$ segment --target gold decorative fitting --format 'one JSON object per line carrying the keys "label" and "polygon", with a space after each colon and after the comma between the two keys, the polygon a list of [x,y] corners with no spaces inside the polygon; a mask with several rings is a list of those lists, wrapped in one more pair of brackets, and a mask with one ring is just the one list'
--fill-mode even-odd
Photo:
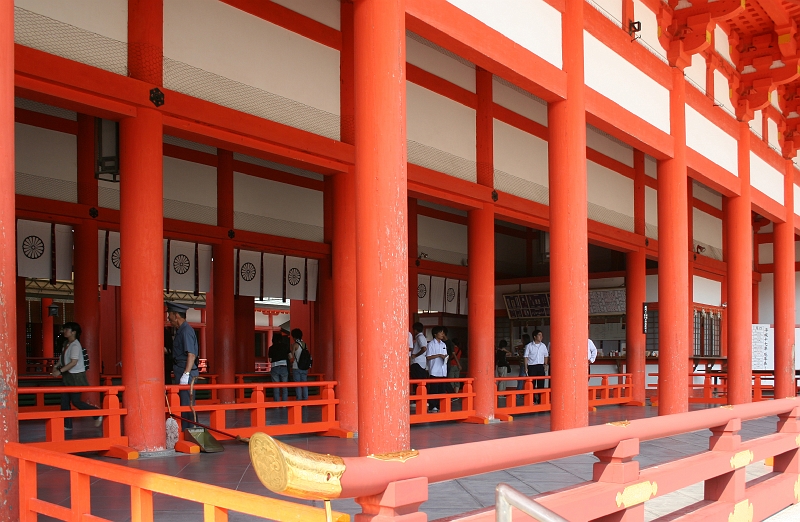
{"label": "gold decorative fitting", "polygon": [[734,409],[734,406],[732,405],[724,405],[719,407],[722,409],[725,409],[730,410]]}
{"label": "gold decorative fitting", "polygon": [[799,476],[797,480],[795,483],[793,491],[794,491],[794,495],[796,502],[800,502],[800,478]]}
{"label": "gold decorative fitting", "polygon": [[796,445],[799,447],[800,447],[800,435],[798,435],[795,440]]}
{"label": "gold decorative fitting", "polygon": [[754,453],[750,450],[746,450],[736,453],[730,460],[731,468],[738,469],[746,466],[752,462],[754,458]]}
{"label": "gold decorative fitting", "polygon": [[607,425],[612,426],[621,427],[625,427],[630,426],[631,422],[627,420],[622,420],[624,421],[617,421],[606,423]]}
{"label": "gold decorative fitting", "polygon": [[405,462],[411,459],[419,456],[419,450],[410,449],[412,450],[401,451],[389,453],[379,454],[372,454],[367,457],[369,458],[385,461]]}
{"label": "gold decorative fitting", "polygon": [[728,522],[752,522],[754,517],[754,509],[752,504],[747,500],[745,500],[735,504],[733,513],[729,513]]}
{"label": "gold decorative fitting", "polygon": [[617,506],[627,508],[643,503],[648,500],[657,493],[657,483],[648,481],[626,487],[624,490],[616,494],[616,502]]}
{"label": "gold decorative fitting", "polygon": [[338,498],[342,492],[341,478],[345,470],[343,458],[336,456],[319,454],[284,444],[263,433],[256,433],[250,439],[249,450],[252,463],[258,477],[267,488],[276,493],[299,498],[316,500]]}

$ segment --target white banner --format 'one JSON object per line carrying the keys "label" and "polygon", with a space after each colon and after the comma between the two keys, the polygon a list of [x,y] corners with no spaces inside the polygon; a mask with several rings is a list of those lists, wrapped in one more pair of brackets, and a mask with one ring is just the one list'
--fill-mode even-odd
{"label": "white banner", "polygon": [[417,288],[418,306],[418,310],[426,312],[430,310],[430,289],[431,277],[427,275],[418,274],[418,284]]}
{"label": "white banner", "polygon": [[238,263],[236,267],[238,276],[238,295],[260,297],[261,293],[261,253],[243,250],[237,250],[237,257]]}
{"label": "white banner", "polygon": [[[119,232],[100,230],[98,232],[98,266],[99,270],[98,277],[99,285],[120,286],[120,268],[121,264],[120,241]],[[106,250],[106,237],[108,237],[108,245]],[[107,272],[107,281],[105,276]]]}
{"label": "white banner", "polygon": [[307,288],[307,301],[316,301],[318,284],[319,261],[315,259],[308,259],[307,272],[308,283]]}
{"label": "white banner", "polygon": [[[211,246],[173,240],[164,240],[164,289],[171,290],[194,292],[196,287],[195,278],[199,278],[198,292],[208,292],[210,285],[211,255]],[[167,281],[167,273],[169,273],[169,281]],[[194,251],[197,244],[197,252]],[[166,258],[169,252],[169,260]],[[198,255],[195,261],[195,254]]]}
{"label": "white banner", "polygon": [[286,295],[286,299],[293,300],[302,300],[306,299],[305,287],[307,274],[305,258],[301,258],[286,256],[286,278],[285,283]]}
{"label": "white banner", "polygon": [[[17,254],[18,276],[45,279],[52,279],[52,255],[51,251],[53,236],[52,224],[47,223],[23,220],[18,220],[16,241],[17,245]],[[65,225],[55,225],[56,263],[56,279],[70,281],[72,280],[72,267],[73,245],[72,227]]]}
{"label": "white banner", "polygon": [[444,278],[438,277],[431,277],[431,286],[430,290],[431,292],[430,307],[429,311],[434,312],[439,312],[444,311],[445,305],[445,282]]}
{"label": "white banner", "polygon": [[284,255],[269,254],[265,253],[263,258],[264,266],[264,285],[263,294],[265,298],[270,298],[281,299],[283,296],[283,263]]}
{"label": "white banner", "polygon": [[467,285],[467,281],[459,281],[459,293],[460,297],[459,302],[459,315],[468,315]]}
{"label": "white banner", "polygon": [[459,294],[459,280],[447,278],[449,279],[445,279],[445,303],[444,312],[451,314],[458,314]]}

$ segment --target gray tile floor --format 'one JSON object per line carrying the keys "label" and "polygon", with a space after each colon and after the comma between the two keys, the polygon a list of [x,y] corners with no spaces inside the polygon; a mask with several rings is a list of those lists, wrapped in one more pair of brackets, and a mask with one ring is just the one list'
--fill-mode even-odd
{"label": "gray tile floor", "polygon": [[[597,460],[591,453],[557,460],[429,485],[429,500],[420,507],[431,520],[443,519],[494,505],[494,488],[501,481],[530,496],[576,485],[591,479],[592,465]],[[266,496],[275,496],[260,483],[250,463],[247,445],[226,441],[224,453],[144,459],[120,464]],[[412,447],[420,449],[473,441],[497,439],[499,444],[506,437],[549,431],[549,413],[516,416],[514,422],[483,425],[442,423],[411,427]],[[709,431],[696,432],[642,443],[637,459],[644,468],[707,450]],[[130,521],[129,492],[126,486],[95,480],[92,484],[92,514],[116,521]],[[702,483],[649,501],[645,506],[646,520],[651,521],[702,499]],[[288,436],[279,438],[287,443],[321,453],[349,456],[357,455],[357,440],[337,439],[314,436]],[[66,471],[39,466],[39,498],[69,506],[69,476]],[[202,518],[202,505],[162,495],[154,495],[155,520],[197,520]],[[600,424],[611,421],[656,416],[656,408],[607,407],[590,414],[590,424]],[[741,433],[744,440],[774,432],[777,417],[745,422]],[[800,520],[800,506],[796,506],[770,518],[777,522]],[[333,501],[333,509],[352,514],[360,512],[360,507],[352,500]],[[770,471],[761,462],[747,467],[748,481]],[[34,425],[22,425],[21,439],[38,437],[39,427]],[[252,517],[231,513],[230,521],[252,521]],[[76,422],[76,434],[92,430],[90,423],[80,425]],[[40,515],[39,520],[52,520]]]}

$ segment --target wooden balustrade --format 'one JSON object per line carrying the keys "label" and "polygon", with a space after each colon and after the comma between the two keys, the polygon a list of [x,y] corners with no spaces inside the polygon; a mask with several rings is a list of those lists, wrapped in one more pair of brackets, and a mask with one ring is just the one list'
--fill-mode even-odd
{"label": "wooden balustrade", "polygon": [[[475,395],[472,378],[462,378],[450,379],[444,378],[442,379],[416,379],[410,380],[411,390],[409,399],[414,406],[410,414],[410,424],[460,420],[464,420],[475,415],[474,403]],[[458,393],[452,392],[433,394],[428,394],[428,386],[432,384],[460,384],[460,389]],[[439,400],[438,412],[433,413],[428,411],[427,405],[429,400]],[[458,404],[458,409],[453,409],[454,404]]]}

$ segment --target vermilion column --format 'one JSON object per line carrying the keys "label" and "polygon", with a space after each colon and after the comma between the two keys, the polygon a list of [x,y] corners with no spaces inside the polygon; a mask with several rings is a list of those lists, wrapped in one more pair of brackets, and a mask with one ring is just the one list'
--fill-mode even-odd
{"label": "vermilion column", "polygon": [[15,303],[16,299],[15,193],[14,146],[14,3],[10,0],[1,0],[0,5],[0,225],[4,238],[0,245],[0,320],[0,379],[3,384],[2,401],[3,405],[0,409],[0,520],[19,520],[19,480],[17,460],[5,456],[5,441],[18,442],[17,397],[17,332]]}
{"label": "vermilion column", "polygon": [[[98,225],[96,220],[87,215],[81,224],[75,226],[74,239],[75,254],[73,258],[74,277],[75,321],[79,323],[82,329],[81,344],[87,351],[91,362],[87,377],[90,385],[99,385],[101,369],[100,344],[100,306],[98,282],[99,265],[98,254]],[[78,203],[96,208],[98,204],[98,183],[94,176],[94,118],[80,113],[78,119],[77,153],[78,187]],[[88,401],[99,405],[99,394],[88,394]]]}
{"label": "vermilion column", "polygon": [[558,430],[586,426],[588,422],[588,375],[587,352],[588,326],[588,273],[586,135],[583,57],[583,14],[584,4],[582,0],[566,0],[562,17],[563,67],[567,75],[567,99],[550,104],[548,110],[549,132],[550,237],[551,323],[551,344],[552,406],[551,429]]}
{"label": "vermilion column", "polygon": [[738,165],[740,185],[740,195],[729,199],[728,210],[724,217],[728,224],[728,246],[732,254],[728,258],[728,398],[729,404],[738,404],[751,402],[752,368],[752,274],[753,264],[750,175],[750,140],[751,133],[747,121],[738,122],[739,129],[738,146]]}
{"label": "vermilion column", "polygon": [[128,64],[130,76],[143,81],[160,86],[163,82],[163,0],[128,0]]}
{"label": "vermilion column", "polygon": [[[493,419],[495,402],[494,361],[494,337],[495,333],[494,314],[495,258],[494,205],[487,201],[482,209],[470,210],[468,216],[468,257],[469,261],[468,284],[469,291],[468,310],[468,321],[470,344],[469,376],[474,378],[476,418],[486,420]],[[480,68],[476,68],[476,89],[478,101],[476,115],[476,137],[477,181],[481,185],[493,188],[493,116],[492,73]]]}
{"label": "vermilion column", "polygon": [[[358,336],[356,287],[355,186],[355,170],[334,175],[332,191],[333,197],[332,265],[334,357],[334,378],[338,382],[337,395],[339,399],[338,414],[341,428],[346,431],[359,432],[358,395]],[[341,138],[344,143],[355,144],[354,99],[354,5],[349,2],[341,2],[341,16],[342,50],[340,54],[341,87],[340,92],[341,122]]]}
{"label": "vermilion column", "polygon": [[[646,299],[646,260],[645,247],[643,243],[638,251],[626,253],[626,340],[627,372],[631,374],[632,384],[632,390],[631,403],[644,406],[645,402],[646,364],[646,336],[644,332],[643,315],[643,304]],[[644,153],[639,150],[634,150],[634,233],[641,236],[644,244],[645,230],[645,186]]]}
{"label": "vermilion column", "polygon": [[255,318],[254,297],[250,296],[239,296],[234,299],[235,317],[236,361],[236,373],[251,373],[255,371],[255,352],[254,348],[255,330]]}
{"label": "vermilion column", "polygon": [[163,218],[162,119],[160,111],[139,107],[136,117],[123,119],[120,124],[120,204],[121,300],[120,304],[121,318],[122,377],[125,388],[125,405],[128,411],[125,421],[125,431],[131,446],[141,451],[162,450],[165,446],[164,416],[163,347],[164,309],[163,300]]}
{"label": "vermilion column", "polygon": [[782,398],[796,395],[795,380],[795,256],[794,209],[794,177],[795,169],[791,160],[786,160],[784,171],[784,207],[786,211],[786,221],[774,225],[774,304],[775,330],[774,353],[775,383],[775,398]]}
{"label": "vermilion column", "polygon": [[692,359],[694,352],[694,293],[693,280],[695,259],[697,255],[695,251],[693,237],[694,232],[693,223],[693,212],[694,208],[693,197],[693,180],[687,176],[686,182],[687,186],[687,250],[688,254],[687,277],[687,294],[688,298],[687,321],[687,358]]}
{"label": "vermilion column", "polygon": [[[333,380],[333,327],[333,296],[332,263],[331,256],[319,260],[319,289],[315,307],[318,329],[315,346],[311,347],[313,351],[315,373],[322,373],[326,380]],[[323,196],[324,212],[324,242],[329,245],[332,243],[333,231],[333,178],[329,176],[324,179],[324,192]]]}
{"label": "vermilion column", "polygon": [[411,331],[413,324],[416,320],[419,309],[418,287],[419,283],[418,255],[418,204],[416,198],[408,198],[408,254],[409,262],[408,266],[409,280],[409,331]]}
{"label": "vermilion column", "polygon": [[[235,363],[236,359],[235,344],[234,281],[236,276],[234,264],[234,250],[232,241],[227,239],[213,246],[214,315],[215,362],[214,367],[220,384],[235,384]],[[219,149],[218,154],[217,179],[217,225],[232,231],[234,227],[233,156],[232,152]],[[235,390],[219,390],[220,401],[225,404],[235,402]]]}
{"label": "vermilion column", "polygon": [[[356,210],[356,272],[358,349],[359,455],[407,450],[410,444],[408,389],[407,309],[408,303],[407,239],[406,98],[404,0],[355,0],[354,5],[355,78]],[[375,349],[375,339],[381,339],[381,349]]]}
{"label": "vermilion column", "polygon": [[42,298],[40,303],[41,305],[42,329],[42,349],[43,357],[48,358],[54,357],[54,318],[50,316],[48,310],[49,306],[53,304],[53,300],[49,298]]}
{"label": "vermilion column", "polygon": [[658,162],[658,237],[659,345],[659,415],[688,411],[688,328],[687,314],[689,309],[688,278],[688,248],[686,144],[685,103],[685,80],[682,69],[674,67],[672,71],[672,89],[670,97],[670,110],[671,132],[674,139],[674,157]]}

